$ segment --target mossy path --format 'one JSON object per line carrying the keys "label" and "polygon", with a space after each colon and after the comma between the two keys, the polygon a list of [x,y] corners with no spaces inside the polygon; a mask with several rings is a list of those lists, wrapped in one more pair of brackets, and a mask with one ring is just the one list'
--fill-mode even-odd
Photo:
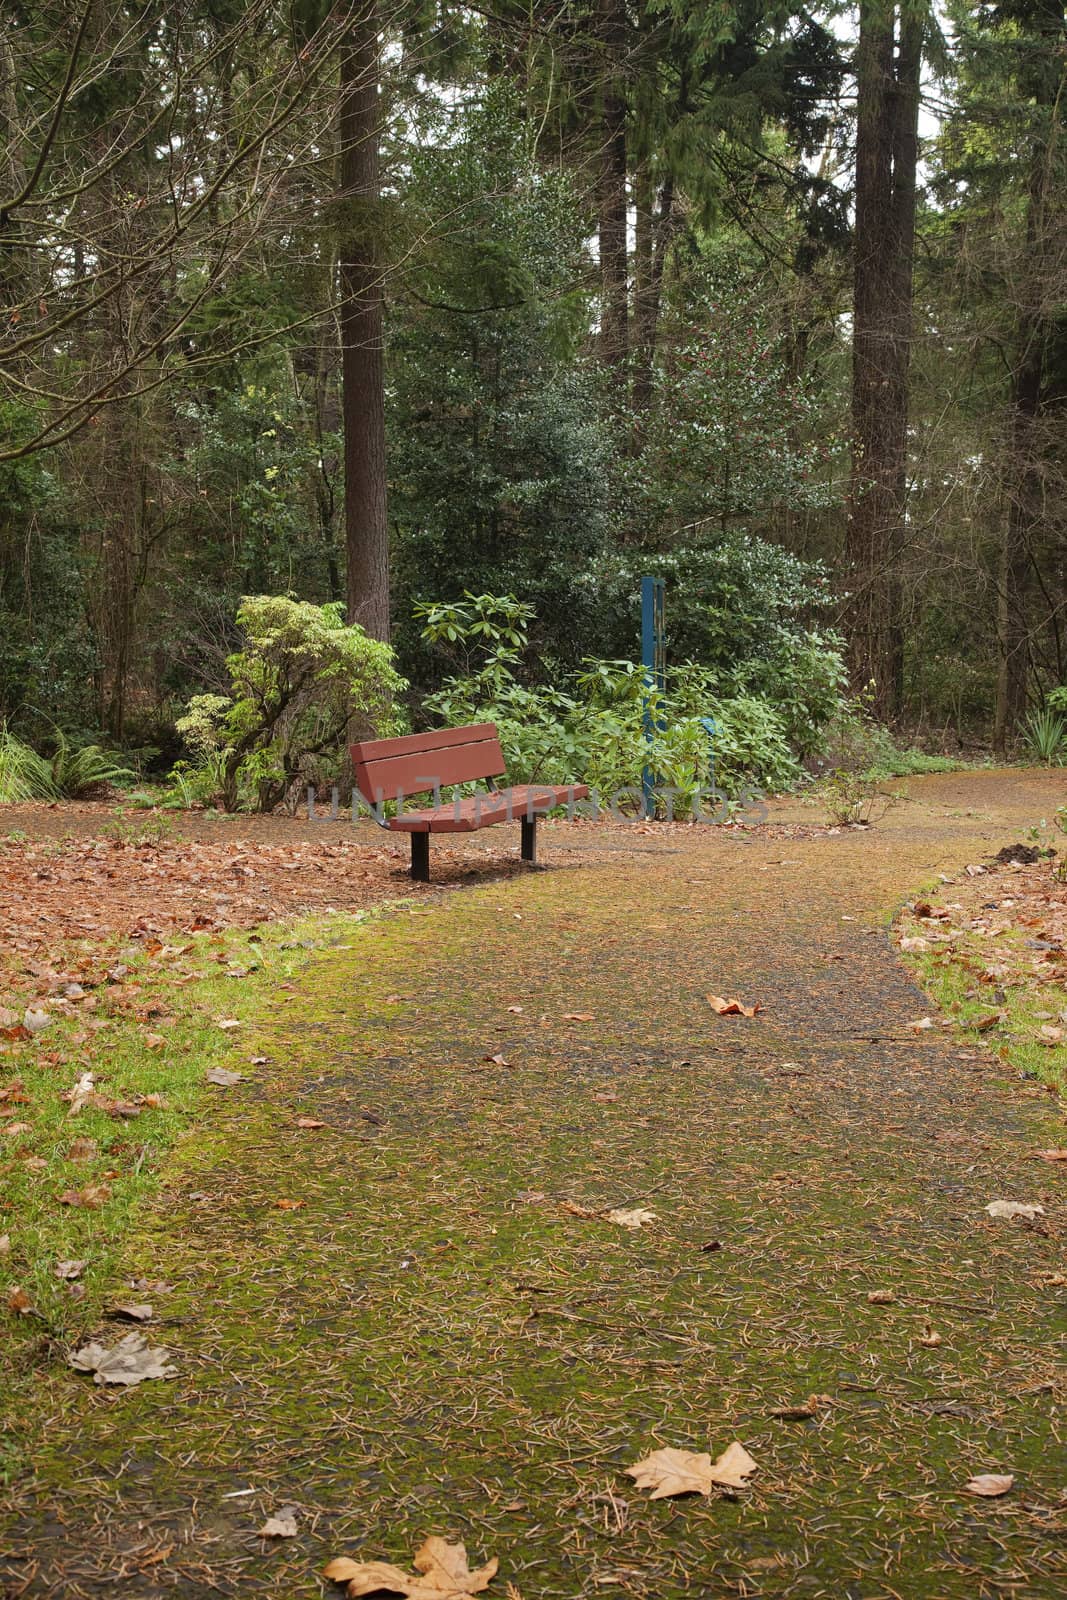
{"label": "mossy path", "polygon": [[[167,1280],[152,1338],[174,1352],[181,1376],[116,1396],[55,1365],[42,1376],[38,1470],[9,1523],[7,1574],[12,1595],[320,1595],[323,1562],[340,1552],[406,1563],[427,1532],[465,1538],[472,1559],[501,1558],[491,1594],[549,1597],[820,1596],[841,1600],[1053,1597],[1064,1592],[1065,1462],[1055,1408],[1062,1359],[1063,1175],[1031,1152],[1067,1142],[1057,1104],[945,1030],[910,1031],[928,1006],[888,944],[885,922],[903,895],[1009,841],[1053,801],[1054,784],[1001,774],[913,781],[913,799],[873,832],[797,838],[781,832],[549,834],[548,870],[385,916],[274,995],[252,1048],[269,1060],[170,1161],[163,1192],[128,1247],[125,1275]],[[620,1470],[662,1444],[717,1454],[736,1438],[760,1463],[752,1488],[734,1498],[650,1502]],[[282,1503],[299,1507],[298,1538],[268,1549],[254,1531]],[[1045,1203],[1038,1223],[992,1222],[983,1209],[993,1197]],[[962,1485],[979,1472],[1012,1472],[1016,1488],[996,1502],[972,1499]],[[647,1206],[659,1220],[635,1233],[588,1212]],[[716,1017],[708,993],[761,1002],[758,1018]],[[811,1421],[772,1415],[823,1395]]]}

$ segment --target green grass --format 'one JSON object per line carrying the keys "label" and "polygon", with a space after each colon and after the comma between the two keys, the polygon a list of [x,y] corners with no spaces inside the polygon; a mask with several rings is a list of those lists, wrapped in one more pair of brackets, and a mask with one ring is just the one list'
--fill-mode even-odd
{"label": "green grass", "polygon": [[[52,963],[84,985],[88,997],[63,1012],[50,1000],[30,999],[15,968],[0,969],[0,1003],[22,1015],[27,1002],[48,1012],[53,1022],[32,1041],[7,1043],[0,1064],[0,1090],[17,1086],[0,1110],[10,1113],[0,1120],[0,1235],[9,1241],[0,1255],[0,1331],[13,1378],[0,1396],[0,1485],[16,1475],[33,1421],[30,1392],[36,1366],[99,1321],[124,1237],[139,1207],[156,1189],[160,1159],[198,1124],[210,1126],[214,1102],[232,1091],[205,1083],[205,1070],[218,1064],[253,1076],[250,1021],[264,998],[306,962],[308,948],[338,940],[369,912],[256,930],[181,936],[154,956],[130,944],[69,953],[66,963],[53,954]],[[160,1095],[163,1102],[128,1121],[88,1105],[74,1116],[63,1096],[85,1072],[93,1072],[100,1095],[132,1104],[139,1096]],[[103,1185],[111,1192],[99,1210],[61,1203],[61,1195]],[[84,1259],[77,1298],[55,1274],[57,1262]],[[24,1314],[9,1309],[10,1296],[21,1288],[33,1308]],[[166,1044],[150,1049],[146,1035],[161,1034]],[[242,1027],[224,1031],[218,1019],[237,1019]],[[78,1158],[76,1140],[89,1145],[91,1153]],[[29,1131],[11,1134],[4,1130],[24,1122]],[[107,980],[120,966],[126,969],[116,984]]]}
{"label": "green grass", "polygon": [[[1065,1010],[1064,986],[1059,981],[1042,981],[1023,969],[1027,955],[1021,930],[1010,930],[994,941],[974,934],[960,933],[951,952],[946,948],[905,954],[904,959],[912,964],[924,989],[944,1012],[956,1020],[961,1035],[998,1052],[1002,1060],[1019,1075],[1042,1082],[1062,1095],[1067,1095],[1067,1044],[1050,1046],[1040,1041],[1040,1028],[1045,1025],[1067,1026],[1059,1015]],[[1007,973],[995,983],[980,981],[980,975],[991,963],[1007,967]],[[977,1024],[999,1011],[1003,1019],[994,1026],[980,1031]]]}

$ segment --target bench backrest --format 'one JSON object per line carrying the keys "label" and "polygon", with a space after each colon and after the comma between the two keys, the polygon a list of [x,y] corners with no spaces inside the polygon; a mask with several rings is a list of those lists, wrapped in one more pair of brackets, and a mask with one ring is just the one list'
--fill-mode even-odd
{"label": "bench backrest", "polygon": [[433,790],[435,786],[445,787],[503,774],[506,769],[496,726],[492,723],[433,731],[397,738],[361,742],[350,747],[356,788],[372,806],[381,798],[394,800],[397,794],[412,795]]}

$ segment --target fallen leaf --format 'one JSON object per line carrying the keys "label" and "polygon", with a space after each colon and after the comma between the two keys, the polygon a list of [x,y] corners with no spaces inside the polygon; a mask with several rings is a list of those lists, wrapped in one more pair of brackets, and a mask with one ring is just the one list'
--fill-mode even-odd
{"label": "fallen leaf", "polygon": [[111,1197],[111,1189],[105,1184],[88,1186],[80,1191],[69,1190],[59,1196],[60,1204],[92,1210],[100,1209]]}
{"label": "fallen leaf", "polygon": [[934,1020],[927,1015],[910,1023],[909,1026],[912,1031],[923,1031],[933,1029],[935,1025]]}
{"label": "fallen leaf", "polygon": [[305,1201],[285,1198],[281,1198],[273,1202],[273,1208],[284,1211],[294,1211],[305,1207]]}
{"label": "fallen leaf", "polygon": [[1032,1153],[1038,1158],[1051,1163],[1067,1162],[1067,1149],[1062,1149],[1050,1148],[1048,1149],[1036,1150]]}
{"label": "fallen leaf", "polygon": [[10,1137],[19,1136],[33,1131],[31,1124],[24,1122],[15,1122],[8,1125],[4,1130],[5,1136]]}
{"label": "fallen leaf", "polygon": [[286,1539],[296,1537],[298,1530],[296,1519],[296,1507],[286,1506],[281,1508],[270,1517],[258,1531],[258,1537]]}
{"label": "fallen leaf", "polygon": [[228,1018],[226,1019],[216,1019],[216,1026],[222,1030],[229,1031],[239,1028],[242,1025],[239,1019]]}
{"label": "fallen leaf", "polygon": [[0,1236],[0,1255],[8,1254],[10,1251],[10,1236],[6,1233]]}
{"label": "fallen leaf", "polygon": [[482,1060],[503,1067],[511,1067],[512,1064],[502,1053],[488,1054],[483,1055]]}
{"label": "fallen leaf", "polygon": [[31,1314],[33,1309],[32,1303],[26,1292],[20,1286],[15,1286],[9,1292],[6,1304],[9,1311],[24,1316]]}
{"label": "fallen leaf", "polygon": [[95,1091],[95,1078],[93,1072],[87,1072],[81,1076],[74,1086],[64,1097],[69,1101],[69,1110],[68,1115],[72,1116],[77,1114],[93,1096]]}
{"label": "fallen leaf", "polygon": [[498,1569],[499,1562],[494,1558],[474,1572],[470,1570],[464,1544],[451,1544],[436,1535],[427,1538],[416,1554],[413,1562],[419,1576],[412,1575],[389,1563],[379,1562],[362,1563],[340,1558],[328,1563],[323,1575],[335,1582],[347,1585],[347,1594],[351,1600],[383,1590],[408,1596],[410,1600],[461,1600],[485,1591]]}
{"label": "fallen leaf", "polygon": [[600,1214],[595,1208],[591,1208],[571,1200],[567,1199],[560,1202],[560,1208],[567,1213],[584,1218],[596,1217]]}
{"label": "fallen leaf", "polygon": [[152,1304],[142,1303],[122,1303],[112,1306],[111,1315],[119,1319],[139,1323],[145,1323],[151,1320],[153,1313]]}
{"label": "fallen leaf", "polygon": [[760,1004],[757,1002],[750,1007],[735,998],[727,999],[709,994],[707,998],[714,1011],[719,1015],[741,1015],[747,1018],[753,1018],[760,1009]]}
{"label": "fallen leaf", "polygon": [[830,1397],[823,1395],[811,1395],[805,1403],[779,1407],[771,1410],[769,1415],[774,1418],[785,1420],[808,1420],[816,1416],[820,1409],[831,1402]]}
{"label": "fallen leaf", "polygon": [[206,1070],[205,1075],[205,1081],[216,1086],[229,1087],[241,1081],[240,1073],[217,1067],[213,1067]]}
{"label": "fallen leaf", "polygon": [[68,1356],[69,1363],[76,1371],[94,1374],[94,1382],[99,1385],[110,1384],[132,1386],[148,1379],[177,1377],[177,1369],[167,1364],[167,1351],[150,1348],[142,1334],[132,1333],[127,1335],[115,1346],[109,1349],[94,1341]]}
{"label": "fallen leaf", "polygon": [[165,1036],[157,1033],[148,1033],[144,1035],[144,1044],[148,1049],[155,1050],[165,1047],[166,1042]]}
{"label": "fallen leaf", "polygon": [[1002,1014],[999,1012],[994,1012],[981,1017],[971,1024],[975,1031],[982,1033],[989,1031],[998,1025],[1002,1020]]}
{"label": "fallen leaf", "polygon": [[998,1497],[1008,1492],[1013,1486],[1014,1476],[1005,1474],[981,1474],[973,1477],[964,1485],[965,1492],[980,1497]]}
{"label": "fallen leaf", "polygon": [[99,1152],[98,1142],[94,1139],[85,1137],[80,1137],[73,1140],[67,1152],[67,1159],[74,1161],[93,1159]]}
{"label": "fallen leaf", "polygon": [[507,1011],[511,1014],[520,1015],[524,1013],[524,1007],[520,1005],[514,1005],[507,1007]]}
{"label": "fallen leaf", "polygon": [[86,1260],[65,1260],[57,1263],[54,1269],[54,1276],[61,1281],[71,1281],[80,1277],[87,1264]]}
{"label": "fallen leaf", "polygon": [[309,1130],[322,1128],[327,1126],[326,1122],[321,1120],[304,1116],[296,1118],[295,1126],[299,1129]]}
{"label": "fallen leaf", "polygon": [[919,1339],[919,1343],[924,1346],[930,1348],[935,1348],[940,1346],[944,1342],[941,1334],[935,1331],[930,1324],[925,1324],[923,1333]]}
{"label": "fallen leaf", "polygon": [[43,1010],[35,1008],[27,1008],[22,1019],[23,1027],[32,1035],[39,1033],[48,1027],[51,1023],[52,1019],[48,1013]]}
{"label": "fallen leaf", "polygon": [[992,1218],[1005,1219],[1023,1218],[1027,1220],[1033,1220],[1037,1217],[1045,1214],[1043,1205],[1002,1200],[995,1200],[986,1205],[985,1210]]}
{"label": "fallen leaf", "polygon": [[563,1013],[561,1019],[582,1022],[589,1022],[595,1020],[595,1014],[589,1013]]}
{"label": "fallen leaf", "polygon": [[874,1305],[885,1305],[895,1303],[896,1297],[893,1291],[884,1289],[869,1292],[867,1296],[868,1303]]}
{"label": "fallen leaf", "polygon": [[651,1500],[689,1493],[709,1494],[714,1486],[744,1488],[746,1479],[756,1468],[756,1463],[740,1443],[736,1441],[713,1463],[708,1453],[699,1454],[670,1447],[655,1452],[624,1471],[634,1478],[638,1487],[652,1489]]}
{"label": "fallen leaf", "polygon": [[639,1229],[648,1224],[657,1220],[655,1212],[641,1208],[633,1209],[613,1209],[607,1213],[607,1220],[618,1225],[631,1229]]}
{"label": "fallen leaf", "polygon": [[929,941],[923,936],[909,936],[900,938],[900,949],[907,953],[920,953],[929,950]]}

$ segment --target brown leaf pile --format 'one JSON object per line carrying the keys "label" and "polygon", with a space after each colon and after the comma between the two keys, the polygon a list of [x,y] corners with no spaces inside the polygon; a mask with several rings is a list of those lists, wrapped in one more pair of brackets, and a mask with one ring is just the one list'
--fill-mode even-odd
{"label": "brown leaf pile", "polygon": [[[148,843],[128,843],[104,837],[57,838],[53,835],[67,813],[74,824],[87,808],[42,808],[43,831],[54,836],[20,842],[7,840],[0,847],[0,943],[27,954],[70,939],[163,936],[172,932],[255,926],[263,922],[327,910],[355,910],[416,892],[407,873],[407,843],[365,834],[357,840],[349,822],[312,823],[296,818],[258,818],[219,822],[182,817],[183,833],[202,829],[206,837],[183,837]],[[498,873],[513,866],[505,852],[443,845],[435,851],[435,880],[439,884],[460,872]],[[21,808],[4,816],[10,829],[34,824]],[[8,1025],[23,1036],[24,1018],[14,1015]],[[109,825],[107,809],[98,808],[97,827]]]}

